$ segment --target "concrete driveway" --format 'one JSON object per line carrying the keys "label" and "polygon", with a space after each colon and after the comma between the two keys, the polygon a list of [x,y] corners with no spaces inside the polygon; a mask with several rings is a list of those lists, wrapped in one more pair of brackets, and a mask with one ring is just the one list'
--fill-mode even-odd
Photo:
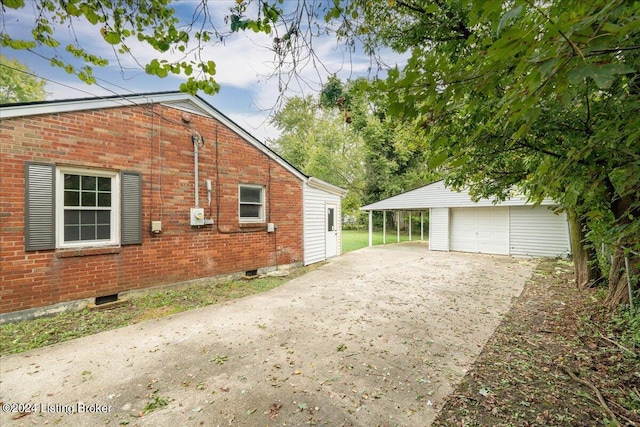
{"label": "concrete driveway", "polygon": [[[342,426],[429,426],[444,400],[463,377],[531,274],[536,262],[505,257],[428,251],[426,244],[408,243],[367,248],[335,258],[321,267],[274,290],[219,306],[212,306],[0,359],[0,399],[3,403],[0,426],[35,425],[94,426],[98,425],[163,426],[288,426],[311,425]],[[12,412],[26,404],[32,413],[23,415]]]}

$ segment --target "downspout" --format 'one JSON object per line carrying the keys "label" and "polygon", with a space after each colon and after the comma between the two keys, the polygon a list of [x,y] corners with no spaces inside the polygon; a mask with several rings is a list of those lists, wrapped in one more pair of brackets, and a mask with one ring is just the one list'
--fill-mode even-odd
{"label": "downspout", "polygon": [[195,192],[194,196],[195,200],[195,207],[199,207],[199,167],[198,158],[199,150],[198,152],[199,145],[202,141],[202,137],[197,133],[192,133],[191,137],[194,148],[194,182]]}

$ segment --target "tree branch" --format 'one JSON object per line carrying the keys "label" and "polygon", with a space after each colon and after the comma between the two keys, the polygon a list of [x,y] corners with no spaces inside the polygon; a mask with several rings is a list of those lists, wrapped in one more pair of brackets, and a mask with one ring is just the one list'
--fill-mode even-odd
{"label": "tree branch", "polygon": [[605,54],[616,53],[622,51],[627,51],[640,50],[640,45],[631,45],[633,46],[618,47],[606,48],[594,49],[589,51],[584,55],[587,56]]}
{"label": "tree branch", "polygon": [[[571,47],[575,54],[578,54],[584,61],[585,57],[583,53],[573,41],[569,39],[567,35],[562,31],[558,29],[558,32],[565,40]],[[524,0],[530,7],[534,9],[539,13],[546,19],[554,26],[556,26],[555,21],[543,11],[543,10],[530,0]]]}
{"label": "tree branch", "polygon": [[[451,11],[445,10],[445,8],[441,1],[436,0],[435,3],[445,14],[448,19],[455,22],[456,25],[451,27],[450,30],[457,34],[457,37],[445,38],[439,40],[428,36],[424,39],[437,42],[454,40],[458,39],[462,39],[464,40],[470,37],[473,33],[465,24],[462,20],[457,18]],[[406,2],[401,0],[397,0],[396,4],[423,15],[427,15],[432,19],[438,19],[435,15],[418,6]]]}
{"label": "tree branch", "polygon": [[616,417],[616,416],[607,404],[604,398],[598,388],[589,381],[578,378],[574,372],[568,368],[563,367],[564,371],[575,381],[588,387],[595,393],[597,397],[599,402],[603,408],[612,419],[614,421],[614,425],[620,425]]}
{"label": "tree branch", "polygon": [[426,10],[418,6],[412,5],[400,0],[395,3],[398,5],[404,7],[419,13],[425,14],[427,13]]}
{"label": "tree branch", "polygon": [[590,122],[591,120],[591,109],[589,95],[589,79],[585,79],[585,92],[586,110],[587,108],[585,121],[584,123],[585,127],[585,131],[587,135],[591,135],[592,133]]}

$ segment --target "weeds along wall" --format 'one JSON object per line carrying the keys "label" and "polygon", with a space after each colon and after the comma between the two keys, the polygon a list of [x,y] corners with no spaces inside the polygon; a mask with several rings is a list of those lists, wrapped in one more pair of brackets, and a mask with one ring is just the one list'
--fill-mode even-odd
{"label": "weeds along wall", "polygon": [[[191,114],[188,122],[183,121],[183,111],[162,105],[144,105],[12,118],[0,120],[1,163],[0,210],[0,314],[188,280],[303,262],[302,180],[272,156],[260,150],[214,118]],[[25,246],[25,167],[30,162],[103,171],[133,171],[141,176],[142,243],[127,245],[118,244],[101,247],[63,248],[57,243],[54,249],[26,251]],[[239,216],[239,184],[253,185],[264,189],[263,222],[241,223]],[[214,224],[197,227],[190,226],[190,208],[195,206],[193,136],[196,132],[205,143],[199,149],[199,206],[205,208],[205,218],[214,220]],[[161,221],[161,232],[157,234],[151,232],[151,221]],[[206,179],[212,182],[211,204],[207,200]],[[266,232],[269,221],[277,226],[276,232]]]}

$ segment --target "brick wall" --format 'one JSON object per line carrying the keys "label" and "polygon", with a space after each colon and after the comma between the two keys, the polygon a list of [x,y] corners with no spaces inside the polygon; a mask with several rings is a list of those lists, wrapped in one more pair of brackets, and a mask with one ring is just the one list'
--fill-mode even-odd
{"label": "brick wall", "polygon": [[[148,107],[127,107],[0,120],[0,260],[0,314],[192,279],[246,271],[271,266],[302,262],[302,181],[290,172],[216,120],[192,114],[192,121],[187,125],[181,121],[182,111],[155,104],[153,115]],[[63,249],[29,252],[24,251],[24,170],[26,161],[53,163],[57,165],[136,171],[142,174],[143,244],[94,249]],[[240,226],[238,216],[238,187],[240,183],[265,186],[266,221],[252,226]],[[194,160],[191,136],[196,130],[206,142],[199,150],[199,205],[205,208],[205,217],[215,219],[216,225],[194,228],[189,225],[189,208],[194,206]],[[161,220],[163,231],[158,236],[150,233],[151,220]],[[214,190],[211,205],[207,203],[206,179],[212,180]],[[277,233],[266,232],[266,222],[276,223]]]}

